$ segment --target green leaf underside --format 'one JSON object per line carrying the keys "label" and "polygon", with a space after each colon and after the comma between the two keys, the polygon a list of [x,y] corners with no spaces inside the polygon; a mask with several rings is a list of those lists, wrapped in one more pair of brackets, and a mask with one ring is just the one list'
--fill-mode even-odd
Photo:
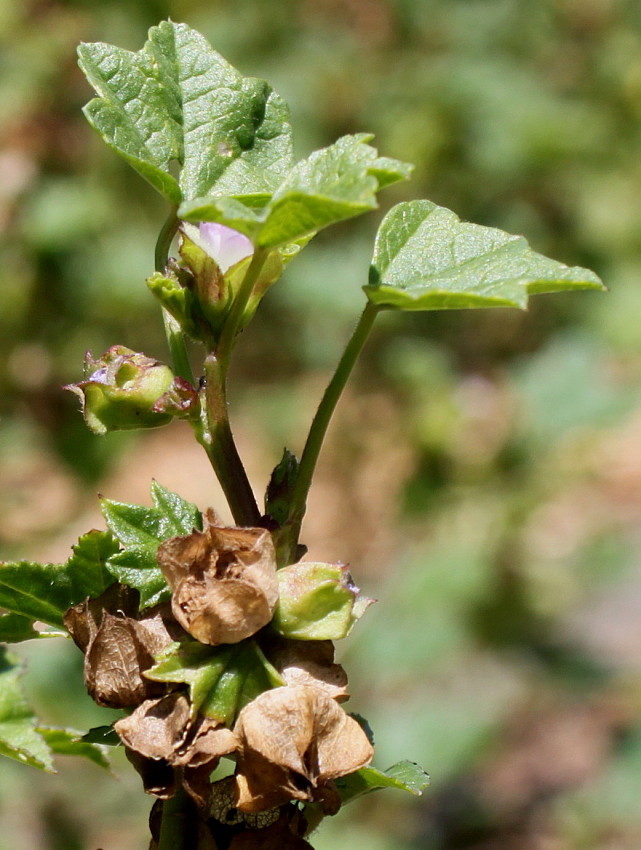
{"label": "green leaf underside", "polygon": [[408,761],[401,761],[384,772],[372,767],[366,767],[346,776],[336,779],[335,782],[343,803],[348,802],[364,794],[383,788],[395,788],[419,796],[429,786],[429,775],[415,763]]}
{"label": "green leaf underside", "polygon": [[174,645],[159,657],[158,663],[144,674],[149,679],[162,682],[184,683],[189,686],[192,710],[210,718],[231,725],[242,707],[266,690],[283,685],[284,681],[269,663],[253,640],[246,640],[237,644],[213,647],[190,641]]}
{"label": "green leaf underside", "polygon": [[533,251],[523,237],[511,235],[497,229],[463,222],[451,211],[425,200],[398,203],[385,217],[377,235],[369,283],[364,289],[371,302],[385,308],[407,310],[438,310],[498,306],[527,307],[528,295],[576,289],[604,289],[603,284],[593,272],[579,267],[569,267]]}
{"label": "green leaf underside", "polygon": [[110,573],[122,583],[138,589],[141,597],[141,608],[149,607],[169,597],[170,591],[156,561],[156,551],[161,541],[171,537],[190,534],[195,528],[202,529],[202,516],[197,507],[153,481],[151,488],[153,507],[137,506],[105,499],[101,500],[101,508],[108,526],[124,549],[110,557],[106,567]]}
{"label": "green leaf underside", "polygon": [[105,769],[109,769],[110,765],[103,746],[88,742],[83,738],[83,733],[68,729],[37,726],[37,731],[42,737],[52,752],[57,755],[65,755],[82,757]]}
{"label": "green leaf underside", "polygon": [[379,158],[375,149],[366,143],[373,137],[369,134],[356,134],[342,137],[332,145],[315,152],[292,168],[267,204],[261,208],[244,204],[244,199],[220,197],[200,198],[182,205],[178,212],[181,218],[191,221],[217,221],[245,233],[258,245],[267,249],[272,249],[307,237],[330,225],[377,208],[376,192],[384,186],[408,177],[411,170],[409,165],[391,159]]}
{"label": "green leaf underside", "polygon": [[53,766],[50,749],[42,735],[36,730],[34,715],[26,702],[19,685],[19,678],[22,672],[22,666],[17,658],[0,647],[0,754],[40,769],[53,772]]}
{"label": "green leaf underside", "polygon": [[62,615],[73,602],[74,598],[70,577],[64,565],[44,564],[22,561],[9,564],[0,564],[0,605],[8,611],[25,617],[31,620],[38,620],[59,627],[63,626]]}
{"label": "green leaf underside", "polygon": [[102,746],[121,746],[122,742],[112,725],[106,725],[92,728],[82,735],[81,741],[92,744],[98,744]]}
{"label": "green leaf underside", "polygon": [[27,640],[66,636],[66,631],[58,630],[36,630],[34,627],[34,620],[28,617],[13,613],[0,615],[0,643],[15,643]]}
{"label": "green leaf underside", "polygon": [[[135,53],[102,43],[84,44],[79,47],[79,64],[99,96],[85,106],[85,115],[105,141],[157,189],[175,204],[211,193],[222,195],[272,193],[292,166],[292,142],[288,107],[265,81],[244,77],[213,49],[202,35],[184,24],[165,21],[150,30],[148,40],[141,51]],[[174,162],[182,166],[178,180],[171,173]]]}
{"label": "green leaf underside", "polygon": [[[89,596],[98,596],[114,580],[105,567],[108,556],[119,549],[109,532],[91,531],[81,537],[73,550],[73,554],[65,564],[60,565],[35,563],[26,561],[0,564],[0,607],[31,621],[37,620],[59,628],[63,628],[63,615],[68,608]],[[19,620],[6,622],[5,628],[19,627]]]}

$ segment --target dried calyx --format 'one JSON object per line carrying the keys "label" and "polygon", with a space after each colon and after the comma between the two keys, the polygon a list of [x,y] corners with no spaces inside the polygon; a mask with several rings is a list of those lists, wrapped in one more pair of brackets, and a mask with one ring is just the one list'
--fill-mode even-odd
{"label": "dried calyx", "polygon": [[144,678],[144,672],[154,664],[154,657],[184,633],[174,619],[167,605],[161,605],[139,612],[139,594],[137,590],[120,584],[113,584],[102,594],[72,607],[65,614],[64,623],[76,643],[85,654],[84,671],[85,684],[90,695],[100,705],[116,708],[137,706],[144,700],[167,692],[167,686]]}
{"label": "dried calyx", "polygon": [[253,635],[271,620],[278,600],[275,553],[270,533],[260,528],[229,528],[220,524],[212,510],[206,514],[205,528],[203,532],[196,530],[189,535],[175,537],[163,542],[158,549],[157,560],[165,578],[172,590],[172,609],[176,618],[186,631],[200,642],[213,645],[235,643]]}

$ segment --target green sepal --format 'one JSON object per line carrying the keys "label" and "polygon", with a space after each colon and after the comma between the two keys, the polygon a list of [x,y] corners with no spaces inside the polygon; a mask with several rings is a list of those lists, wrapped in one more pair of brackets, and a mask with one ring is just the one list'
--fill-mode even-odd
{"label": "green sepal", "polygon": [[343,804],[351,801],[363,795],[379,789],[392,788],[408,792],[418,797],[430,784],[430,777],[420,766],[412,762],[404,760],[394,765],[383,772],[373,767],[365,767],[353,773],[336,779],[335,783]]}
{"label": "green sepal", "polygon": [[63,615],[68,608],[89,596],[98,596],[114,581],[107,568],[107,560],[120,549],[109,532],[93,530],[82,536],[73,548],[73,554],[64,565],[42,564],[24,561],[13,563],[0,563],[0,606],[10,612],[21,616],[30,621],[38,620],[58,628],[64,628]]}
{"label": "green sepal", "polygon": [[379,307],[404,310],[436,310],[503,306],[523,308],[527,306],[528,295],[577,289],[605,289],[597,274],[583,268],[566,266],[533,251],[523,237],[511,235],[497,229],[463,222],[451,211],[426,200],[399,203],[386,215],[377,234],[369,282],[364,288],[368,298]]}
{"label": "green sepal", "polygon": [[44,738],[37,730],[34,713],[27,704],[19,684],[19,678],[23,672],[23,663],[0,646],[0,754],[48,772],[54,772],[51,751]]}
{"label": "green sepal", "polygon": [[207,343],[210,338],[209,328],[192,290],[181,283],[177,275],[169,271],[164,274],[160,272],[154,272],[146,281],[147,286],[153,295],[162,305],[177,321],[184,332],[194,340]]}
{"label": "green sepal", "polygon": [[106,562],[108,571],[122,583],[138,589],[140,593],[140,606],[142,610],[170,597],[170,590],[156,561],[156,552],[160,542],[171,537],[189,534],[195,529],[202,529],[202,515],[196,506],[186,501],[154,481],[150,487],[154,507],[146,507],[102,499],[101,510],[109,528],[123,548]]}
{"label": "green sepal", "polygon": [[265,512],[279,527],[288,519],[291,499],[298,472],[299,462],[297,458],[292,452],[285,448],[281,459],[272,472],[265,496]]}
{"label": "green sepal", "polygon": [[37,726],[37,731],[42,737],[51,751],[56,755],[76,756],[85,758],[97,765],[108,770],[110,769],[110,764],[106,754],[106,747],[94,743],[90,743],[85,740],[83,733],[71,729]]}
{"label": "green sepal", "polygon": [[193,711],[231,726],[240,710],[261,693],[272,688],[284,685],[284,681],[253,640],[249,639],[236,644],[211,647],[192,640],[175,644],[158,656],[157,664],[143,674],[154,681],[188,684]]}

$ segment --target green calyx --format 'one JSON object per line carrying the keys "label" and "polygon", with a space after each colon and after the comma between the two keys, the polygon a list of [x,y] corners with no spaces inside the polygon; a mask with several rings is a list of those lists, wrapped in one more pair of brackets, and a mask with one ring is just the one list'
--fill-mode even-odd
{"label": "green calyx", "polygon": [[108,349],[96,360],[88,353],[85,360],[85,380],[64,387],[81,398],[83,415],[90,430],[99,435],[103,435],[109,431],[157,427],[169,423],[175,414],[169,406],[164,404],[163,397],[175,383],[174,374],[169,367],[143,354],[116,344]]}
{"label": "green calyx", "polygon": [[302,640],[337,640],[347,636],[356,622],[375,600],[359,595],[359,589],[355,586],[345,565],[309,562],[301,562],[281,569],[277,574],[279,585],[279,600],[272,623],[273,627],[285,637]]}

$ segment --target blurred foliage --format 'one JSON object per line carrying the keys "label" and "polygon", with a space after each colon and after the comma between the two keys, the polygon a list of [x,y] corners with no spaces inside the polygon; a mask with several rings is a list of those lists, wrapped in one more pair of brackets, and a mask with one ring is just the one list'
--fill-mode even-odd
{"label": "blurred foliage", "polygon": [[[79,110],[90,94],[75,65],[76,42],[102,40],[138,50],[149,26],[168,16],[199,28],[237,68],[268,79],[291,105],[299,155],[349,132],[373,131],[380,153],[417,163],[414,180],[387,193],[383,204],[423,196],[455,210],[463,218],[525,234],[535,249],[570,264],[593,267],[611,292],[540,297],[527,315],[508,310],[382,317],[333,429],[308,519],[308,543],[324,558],[347,558],[364,589],[382,600],[347,640],[343,658],[352,675],[353,705],[375,728],[379,768],[405,757],[416,759],[432,773],[432,789],[415,805],[389,795],[365,799],[321,827],[318,850],[348,846],[356,850],[636,850],[641,844],[641,703],[638,612],[641,601],[641,331],[641,5],[631,0],[233,0],[6,0],[0,4],[0,224],[2,235],[0,526],[4,557],[39,555],[85,508],[105,476],[136,462],[132,452],[149,438],[91,436],[62,385],[78,379],[86,347],[98,354],[115,342],[165,358],[158,310],[141,282],[152,269],[154,239],[165,214],[161,202],[88,128]],[[361,306],[376,218],[371,216],[320,235],[269,294],[238,353],[233,419],[255,456],[251,466],[268,470],[287,446],[299,450],[307,418]],[[66,767],[57,779],[3,763],[0,782],[1,849],[141,848],[149,802],[119,761],[120,784],[95,769]],[[80,694],[80,658],[53,640],[46,649],[28,643],[31,694],[48,723],[108,723]],[[158,452],[172,453],[171,436]]]}

